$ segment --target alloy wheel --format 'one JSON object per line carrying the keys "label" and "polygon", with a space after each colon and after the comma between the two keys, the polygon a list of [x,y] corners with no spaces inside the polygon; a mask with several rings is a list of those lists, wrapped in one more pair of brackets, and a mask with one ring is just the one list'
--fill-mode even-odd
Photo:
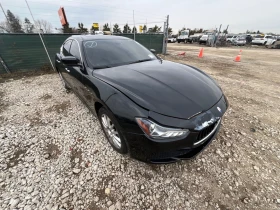
{"label": "alloy wheel", "polygon": [[115,126],[111,120],[106,114],[102,114],[101,117],[102,124],[105,132],[111,144],[113,144],[116,148],[120,149],[122,145],[121,146],[121,141],[120,136]]}

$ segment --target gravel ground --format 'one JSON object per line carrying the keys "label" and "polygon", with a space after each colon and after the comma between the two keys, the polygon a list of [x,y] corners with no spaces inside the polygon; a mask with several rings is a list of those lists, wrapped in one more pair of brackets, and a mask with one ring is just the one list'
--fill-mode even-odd
{"label": "gravel ground", "polygon": [[[240,63],[232,62],[236,49],[205,49],[205,58],[197,59],[198,47],[185,45],[171,44],[169,48],[170,55],[164,58],[190,64],[199,67],[214,77],[222,87],[231,105],[223,120],[221,131],[211,145],[194,160],[165,165],[149,165],[118,154],[111,149],[101,130],[99,123],[73,93],[66,94],[56,74],[51,74],[15,80],[10,80],[0,84],[0,209],[22,209],[27,210],[40,209],[110,209],[214,209],[280,209],[280,140],[279,135],[280,127],[279,104],[280,100],[279,85],[279,51],[251,50]],[[180,57],[176,54],[184,49],[187,56]],[[271,53],[261,61],[257,58],[264,58],[263,53]]]}

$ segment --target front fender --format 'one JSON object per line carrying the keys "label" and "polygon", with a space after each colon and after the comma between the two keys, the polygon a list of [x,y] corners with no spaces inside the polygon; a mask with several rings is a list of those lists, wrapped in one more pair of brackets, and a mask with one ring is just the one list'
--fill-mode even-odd
{"label": "front fender", "polygon": [[135,117],[148,117],[149,113],[147,110],[139,106],[119,91],[116,91],[114,94],[109,97],[106,101],[106,105],[112,112],[116,118],[124,132],[143,134],[143,132],[138,125],[135,120]]}

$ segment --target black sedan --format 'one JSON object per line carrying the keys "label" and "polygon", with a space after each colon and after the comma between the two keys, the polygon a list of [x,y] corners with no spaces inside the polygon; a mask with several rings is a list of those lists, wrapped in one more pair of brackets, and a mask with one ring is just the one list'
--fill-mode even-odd
{"label": "black sedan", "polygon": [[92,113],[98,117],[105,135],[113,148],[118,152],[123,154],[128,153],[136,159],[153,163],[168,163],[183,159],[189,159],[194,157],[199,153],[211,142],[218,132],[221,124],[221,120],[228,107],[227,100],[218,84],[204,72],[194,67],[186,65],[163,60],[134,40],[118,36],[77,35],[69,37],[63,44],[56,58],[55,66],[66,89],[70,89],[85,103]]}

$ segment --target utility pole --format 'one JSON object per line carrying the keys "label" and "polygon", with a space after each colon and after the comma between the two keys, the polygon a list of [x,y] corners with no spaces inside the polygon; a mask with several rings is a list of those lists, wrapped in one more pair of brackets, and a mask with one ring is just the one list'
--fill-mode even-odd
{"label": "utility pole", "polygon": [[169,22],[169,14],[167,17],[167,26],[166,24],[167,36],[168,34]]}
{"label": "utility pole", "polygon": [[134,41],[135,39],[135,30],[136,32],[135,24],[134,13],[134,9],[133,11],[133,16],[134,28],[133,27],[134,33]]}
{"label": "utility pole", "polygon": [[167,41],[168,35],[169,21],[169,15],[167,15],[167,20],[168,21],[164,22],[164,26],[163,35],[164,33],[163,42],[163,47],[162,52],[165,56],[167,49]]}
{"label": "utility pole", "polygon": [[166,53],[166,36],[165,38],[166,34],[166,22],[164,22],[163,35],[163,39],[162,54],[165,55]]}

